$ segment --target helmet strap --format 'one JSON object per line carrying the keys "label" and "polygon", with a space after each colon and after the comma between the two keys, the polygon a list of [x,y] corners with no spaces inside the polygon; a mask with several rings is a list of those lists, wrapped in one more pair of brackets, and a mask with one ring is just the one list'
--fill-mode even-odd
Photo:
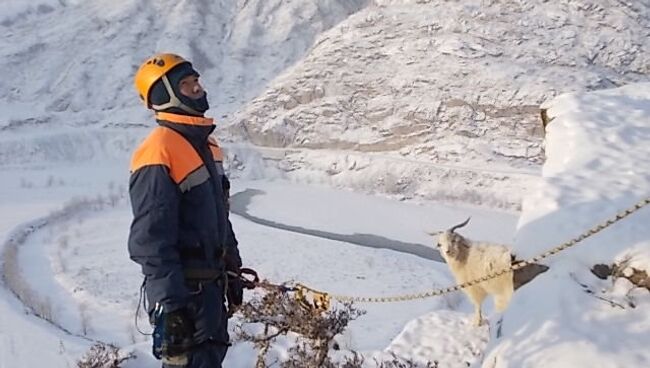
{"label": "helmet strap", "polygon": [[163,83],[170,97],[169,102],[161,105],[151,105],[152,108],[157,111],[161,111],[173,107],[179,108],[193,115],[202,116],[203,114],[197,111],[182,103],[175,94],[169,81],[167,75],[163,75],[162,78]]}

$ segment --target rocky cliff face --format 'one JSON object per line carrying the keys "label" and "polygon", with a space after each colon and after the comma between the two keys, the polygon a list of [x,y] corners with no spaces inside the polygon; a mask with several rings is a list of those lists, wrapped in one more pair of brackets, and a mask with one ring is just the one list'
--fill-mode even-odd
{"label": "rocky cliff face", "polygon": [[[274,81],[268,89],[238,112],[230,121],[229,132],[261,147],[275,148],[274,158],[289,175],[298,178],[308,175],[339,185],[413,197],[466,200],[511,208],[518,207],[519,198],[512,194],[512,189],[526,187],[543,161],[543,130],[539,115],[539,104],[562,92],[599,89],[647,79],[650,63],[648,33],[648,6],[604,0],[562,1],[471,1],[379,1],[321,35],[305,58]],[[279,159],[278,148],[284,153]]]}

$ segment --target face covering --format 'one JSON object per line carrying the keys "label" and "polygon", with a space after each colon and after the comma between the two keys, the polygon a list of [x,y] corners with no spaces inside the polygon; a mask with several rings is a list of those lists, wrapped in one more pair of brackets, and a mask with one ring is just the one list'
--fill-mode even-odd
{"label": "face covering", "polygon": [[178,93],[178,97],[181,102],[185,105],[198,112],[203,113],[209,109],[209,104],[207,98],[207,91],[201,98],[197,99],[193,99]]}

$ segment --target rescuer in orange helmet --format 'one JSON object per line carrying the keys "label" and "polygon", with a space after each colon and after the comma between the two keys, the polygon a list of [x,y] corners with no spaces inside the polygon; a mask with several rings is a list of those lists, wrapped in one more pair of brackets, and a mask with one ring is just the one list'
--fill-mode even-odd
{"label": "rescuer in orange helmet", "polygon": [[[239,277],[241,264],[237,241],[228,217],[228,200],[230,183],[224,172],[222,151],[210,135],[215,127],[212,119],[203,116],[209,107],[206,93],[199,81],[199,74],[188,60],[173,54],[157,54],[146,60],[137,71],[134,83],[140,98],[148,108],[155,110],[157,125],[135,152],[132,159],[129,192],[134,216],[129,235],[128,248],[131,259],[141,265],[145,280],[145,290],[149,308],[148,312],[154,325],[154,355],[163,360],[163,367],[220,368],[229,344],[226,319],[242,302],[242,281]],[[225,305],[227,299],[228,313]]]}

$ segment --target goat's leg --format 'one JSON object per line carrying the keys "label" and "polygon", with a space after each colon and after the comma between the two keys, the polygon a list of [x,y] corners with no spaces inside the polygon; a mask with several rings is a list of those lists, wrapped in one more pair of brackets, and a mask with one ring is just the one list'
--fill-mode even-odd
{"label": "goat's leg", "polygon": [[469,287],[466,291],[475,308],[475,313],[473,321],[474,326],[480,326],[483,320],[482,319],[481,306],[486,296],[485,290],[475,287]]}
{"label": "goat's leg", "polygon": [[506,290],[501,294],[495,295],[494,298],[495,307],[498,312],[503,312],[508,307],[512,294],[512,293],[507,290]]}
{"label": "goat's leg", "polygon": [[513,295],[514,290],[513,285],[513,281],[512,274],[509,273],[493,280],[487,283],[486,287],[487,286],[494,298],[495,309],[499,312],[503,312],[508,306]]}
{"label": "goat's leg", "polygon": [[473,323],[473,325],[477,327],[481,326],[483,322],[481,310],[481,304],[476,304],[475,307],[475,313]]}

